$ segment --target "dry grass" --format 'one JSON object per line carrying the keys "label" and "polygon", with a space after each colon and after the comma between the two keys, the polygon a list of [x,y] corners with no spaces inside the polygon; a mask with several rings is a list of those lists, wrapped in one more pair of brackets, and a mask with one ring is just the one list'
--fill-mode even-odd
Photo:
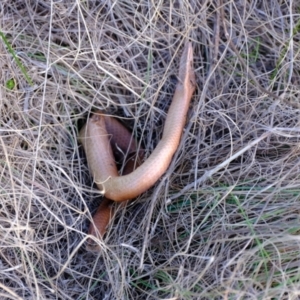
{"label": "dry grass", "polygon": [[[300,292],[300,175],[299,77],[300,45],[299,6],[297,2],[276,0],[264,1],[159,1],[41,1],[3,0],[0,5],[0,27],[13,51],[0,40],[0,181],[0,299],[298,299]],[[76,140],[78,129],[92,110],[101,109],[119,117],[133,130],[149,153],[159,140],[166,111],[172,97],[182,46],[188,36],[194,44],[197,87],[180,148],[169,170],[159,183],[124,210],[119,211],[103,243],[103,252],[97,255],[85,251],[86,232],[93,211],[101,199],[91,180],[84,157]],[[24,69],[20,68],[14,55],[19,59]],[[9,88],[10,78],[17,84]],[[32,87],[24,74],[33,81]]]}

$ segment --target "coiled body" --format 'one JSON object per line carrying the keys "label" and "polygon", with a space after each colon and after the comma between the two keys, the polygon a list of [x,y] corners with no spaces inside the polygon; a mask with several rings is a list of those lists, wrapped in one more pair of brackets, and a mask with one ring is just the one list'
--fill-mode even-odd
{"label": "coiled body", "polygon": [[[136,158],[140,158],[140,154],[137,151],[136,144],[128,130],[117,121],[109,116],[99,113],[93,115],[87,122],[80,132],[79,139],[83,146],[85,151],[90,171],[100,191],[102,191],[106,198],[118,202],[133,199],[154,185],[167,169],[178,146],[186,120],[186,116],[195,87],[195,76],[192,62],[193,60],[193,52],[191,43],[186,43],[180,62],[179,77],[175,92],[166,119],[162,137],[157,146],[148,158],[134,170],[134,164],[128,164],[127,168],[126,175],[119,176],[115,161],[114,149],[121,148],[124,153],[128,153]],[[99,230],[97,224],[99,215],[98,210],[94,218],[94,223],[102,235],[104,230]],[[103,205],[103,214],[108,212],[107,207]],[[110,218],[103,217],[105,220]]]}

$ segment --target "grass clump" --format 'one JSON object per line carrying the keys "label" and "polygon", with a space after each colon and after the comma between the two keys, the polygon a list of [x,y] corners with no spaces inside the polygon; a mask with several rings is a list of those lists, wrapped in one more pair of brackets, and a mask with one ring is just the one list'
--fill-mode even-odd
{"label": "grass clump", "polygon": [[[295,299],[299,296],[300,231],[299,214],[300,191],[299,61],[299,5],[276,1],[187,1],[172,3],[137,1],[38,2],[17,0],[10,4],[6,1],[0,4],[1,35],[0,50],[0,115],[0,240],[0,298],[9,299]],[[76,139],[78,131],[91,111],[99,108],[122,119],[140,140],[148,155],[160,139],[166,111],[173,95],[181,52],[187,37],[193,42],[197,87],[180,147],[170,167],[159,183],[125,208],[119,210],[104,240],[102,253],[94,254],[86,251],[87,228],[93,212],[101,200],[100,193],[94,188],[84,157]]]}

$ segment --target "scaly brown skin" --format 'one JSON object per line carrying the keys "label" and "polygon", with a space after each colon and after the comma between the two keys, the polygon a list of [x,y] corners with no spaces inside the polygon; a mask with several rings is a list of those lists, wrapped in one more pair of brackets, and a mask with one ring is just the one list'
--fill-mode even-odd
{"label": "scaly brown skin", "polygon": [[[90,170],[99,190],[103,192],[105,198],[113,200],[118,202],[133,199],[153,186],[156,182],[166,171],[179,144],[183,129],[186,121],[186,117],[192,96],[195,90],[195,76],[193,66],[193,51],[191,43],[187,43],[180,60],[179,77],[175,92],[166,119],[162,138],[150,156],[140,165],[130,173],[119,177],[113,153],[119,146],[125,152],[132,152],[136,151],[136,144],[126,129],[121,129],[116,124],[116,120],[104,114],[94,114],[87,122],[79,134],[79,140],[82,144],[84,148]],[[103,204],[103,216],[101,217],[101,209],[97,211],[94,221],[94,223],[101,236],[104,234],[107,223],[111,218],[106,215],[111,213],[109,206],[110,201],[105,201],[106,205]],[[90,233],[95,234],[94,228]],[[119,143],[118,147],[115,147],[115,143]]]}
{"label": "scaly brown skin", "polygon": [[[91,222],[89,227],[88,234],[98,237],[103,237],[107,230],[107,226],[108,226],[115,213],[115,209],[112,205],[114,201],[110,200],[105,197],[103,197],[102,201],[93,217],[93,221]],[[127,162],[124,169],[123,174],[125,175],[133,171],[135,167],[139,166],[142,159],[143,152],[136,152],[136,154],[131,157]],[[87,239],[87,250],[92,251],[100,251],[99,245],[90,239]],[[119,205],[126,206],[127,201],[122,201]],[[141,156],[138,155],[141,154]]]}
{"label": "scaly brown skin", "polygon": [[[104,115],[100,112],[98,112],[93,116],[97,121],[99,116],[103,120],[104,120],[107,133],[109,137],[110,143],[112,149],[113,155],[119,162],[124,161],[125,165],[121,175],[125,175],[130,173],[141,164],[144,156],[144,152],[142,149],[138,149],[136,142],[127,128],[114,118]],[[93,217],[93,222],[90,223],[88,234],[95,236],[103,237],[106,232],[107,227],[115,212],[112,206],[113,201],[104,197],[96,212]],[[87,240],[87,249],[90,251],[98,251],[100,250],[99,246],[90,239]],[[115,174],[115,168],[110,169],[108,170],[113,170],[111,174]],[[126,206],[125,201],[120,204]]]}

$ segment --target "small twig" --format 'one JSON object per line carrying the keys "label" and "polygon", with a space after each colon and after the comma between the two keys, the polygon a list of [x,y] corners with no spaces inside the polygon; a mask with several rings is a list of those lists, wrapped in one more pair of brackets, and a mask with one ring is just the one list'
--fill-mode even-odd
{"label": "small twig", "polygon": [[[220,33],[220,14],[219,9],[216,9],[216,21],[214,27],[215,40],[214,46],[213,61],[214,66],[217,62],[217,60],[219,52]],[[221,6],[221,4],[219,1],[218,3],[218,8],[222,7]]]}

